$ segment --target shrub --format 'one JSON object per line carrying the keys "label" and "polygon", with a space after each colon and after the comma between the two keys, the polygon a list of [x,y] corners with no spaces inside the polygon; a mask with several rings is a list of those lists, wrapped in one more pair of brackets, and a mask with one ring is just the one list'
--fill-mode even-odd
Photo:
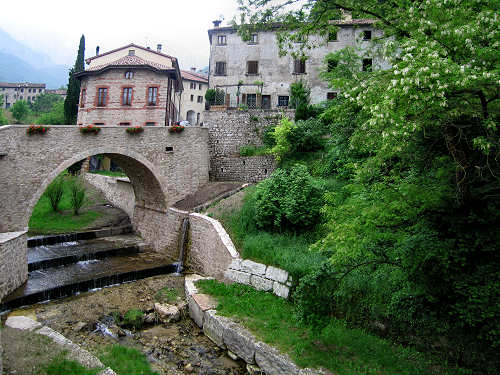
{"label": "shrub", "polygon": [[86,134],[90,133],[97,134],[100,132],[101,128],[98,126],[90,124],[91,125],[84,126],[80,126],[79,129],[82,134]]}
{"label": "shrub", "polygon": [[135,127],[130,127],[126,128],[126,132],[129,134],[133,135],[134,134],[139,134],[143,132],[144,131],[144,127],[140,126],[133,126]]}
{"label": "shrub", "polygon": [[81,181],[79,177],[69,177],[70,199],[70,203],[74,213],[74,215],[79,215],[79,210],[83,205],[85,201],[86,190]]}
{"label": "shrub", "polygon": [[306,120],[297,121],[295,125],[291,130],[287,137],[291,147],[291,152],[308,152],[322,150],[325,142],[323,135],[327,134],[328,130],[324,125],[322,121],[318,119],[311,118]]}
{"label": "shrub", "polygon": [[295,126],[295,125],[291,120],[285,117],[281,120],[279,125],[275,127],[273,135],[275,140],[275,146],[271,150],[271,152],[274,156],[277,162],[280,163],[287,154],[291,152],[292,146],[289,140],[289,136]]}
{"label": "shrub", "polygon": [[268,153],[268,149],[265,147],[259,147],[251,145],[249,146],[244,146],[240,147],[240,156],[258,156],[265,155]]}
{"label": "shrub", "polygon": [[45,193],[49,200],[51,208],[54,212],[58,212],[58,207],[60,203],[63,196],[64,186],[64,181],[62,176],[58,176],[46,189]]}
{"label": "shrub", "polygon": [[28,135],[39,134],[44,134],[50,129],[48,126],[44,126],[38,125],[39,126],[34,125],[30,125],[26,131]]}
{"label": "shrub", "polygon": [[132,309],[132,310],[127,311],[123,319],[123,325],[129,327],[130,327],[136,330],[140,329],[143,326],[144,322],[144,313],[140,310],[136,309]]}
{"label": "shrub", "polygon": [[42,114],[36,121],[37,124],[42,124],[61,125],[65,124],[64,109],[64,101],[61,101],[55,104],[50,111]]}
{"label": "shrub", "polygon": [[255,195],[255,220],[258,227],[268,230],[277,230],[281,231],[285,229],[301,230],[312,226],[317,223],[322,202],[322,193],[320,189],[316,187],[313,179],[308,172],[306,166],[298,164],[293,167],[288,171],[280,169],[276,170],[269,179],[265,180],[258,185]]}

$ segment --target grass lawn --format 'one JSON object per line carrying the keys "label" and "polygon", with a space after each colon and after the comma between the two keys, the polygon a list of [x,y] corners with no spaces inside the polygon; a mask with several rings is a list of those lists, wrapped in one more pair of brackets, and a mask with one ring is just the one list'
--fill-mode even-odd
{"label": "grass lawn", "polygon": [[[271,233],[256,229],[251,223],[253,222],[253,213],[247,204],[243,202],[243,207],[235,209],[229,207],[215,216],[220,221],[229,234],[240,254],[245,259],[249,259],[269,265],[272,265],[284,269],[291,273],[297,279],[306,274],[320,264],[326,259],[324,255],[316,252],[309,251],[309,246],[315,242],[315,233],[296,234],[292,233]],[[254,191],[255,187],[246,188],[247,193],[244,200]]]}
{"label": "grass lawn", "polygon": [[89,188],[86,189],[87,196],[86,201],[83,206],[80,215],[75,216],[71,210],[69,185],[66,181],[64,184],[64,191],[62,199],[59,205],[60,212],[53,212],[48,198],[44,193],[35,206],[29,222],[29,229],[30,233],[43,234],[64,233],[77,231],[90,225],[93,221],[102,216],[101,213],[91,210],[85,208],[93,205],[105,203],[96,190]]}
{"label": "grass lawn", "polygon": [[410,349],[398,346],[358,329],[349,328],[341,321],[333,319],[323,329],[314,329],[294,319],[294,308],[291,302],[277,297],[269,293],[258,291],[250,287],[238,284],[226,285],[214,280],[204,280],[197,283],[198,287],[204,292],[216,297],[218,301],[217,310],[219,314],[233,318],[245,326],[259,339],[288,353],[300,367],[323,367],[338,375],[392,375],[458,374],[456,370],[433,366],[422,354]]}

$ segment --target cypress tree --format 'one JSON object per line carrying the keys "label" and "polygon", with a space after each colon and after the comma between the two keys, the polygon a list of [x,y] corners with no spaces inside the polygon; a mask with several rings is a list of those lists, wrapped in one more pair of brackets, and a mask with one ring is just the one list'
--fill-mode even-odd
{"label": "cypress tree", "polygon": [[80,41],[77,58],[74,67],[70,69],[69,75],[69,79],[66,100],[65,98],[64,109],[65,119],[67,124],[76,124],[78,110],[78,106],[80,93],[80,81],[74,75],[84,70],[84,60],[85,42],[85,38],[82,34]]}

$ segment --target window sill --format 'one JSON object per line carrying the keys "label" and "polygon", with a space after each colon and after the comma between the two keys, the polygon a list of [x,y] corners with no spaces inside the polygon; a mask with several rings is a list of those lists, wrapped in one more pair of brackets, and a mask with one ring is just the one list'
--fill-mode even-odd
{"label": "window sill", "polygon": [[247,73],[244,75],[249,76],[258,76],[261,74],[257,73]]}
{"label": "window sill", "polygon": [[306,72],[302,73],[294,72],[291,74],[296,75],[306,75],[307,73]]}
{"label": "window sill", "polygon": [[227,44],[216,44],[216,46],[227,46]]}

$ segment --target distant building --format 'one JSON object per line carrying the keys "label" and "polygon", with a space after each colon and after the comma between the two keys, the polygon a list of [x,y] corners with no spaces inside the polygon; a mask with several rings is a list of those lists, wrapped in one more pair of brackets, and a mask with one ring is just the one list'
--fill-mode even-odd
{"label": "distant building", "polygon": [[58,95],[64,100],[66,99],[67,91],[66,89],[48,89],[45,91],[47,94],[51,94]]}
{"label": "distant building", "polygon": [[184,90],[181,98],[181,120],[187,120],[193,125],[200,125],[203,121],[203,113],[205,109],[205,94],[208,87],[208,77],[196,72],[196,68],[191,68],[191,71],[187,71],[181,70]]}
{"label": "distant building", "polygon": [[348,46],[357,46],[361,49],[360,69],[386,69],[389,65],[372,54],[372,40],[381,36],[383,31],[373,28],[373,19],[353,19],[348,16],[342,20],[331,22],[340,28],[337,33],[326,36],[311,36],[320,46],[310,51],[306,60],[295,59],[291,56],[280,57],[275,29],[252,33],[250,41],[243,41],[235,27],[219,27],[220,21],[214,21],[214,28],[208,31],[210,46],[210,64],[209,85],[211,89],[219,88],[225,92],[225,106],[235,107],[240,104],[267,109],[272,109],[289,106],[290,84],[302,80],[311,90],[311,103],[318,103],[334,97],[338,94],[334,89],[329,88],[327,82],[320,78],[320,71],[326,68],[324,59],[327,54],[340,50]]}
{"label": "distant building", "polygon": [[130,44],[99,55],[99,48],[96,49],[96,56],[86,59],[87,66],[85,70],[76,75],[81,81],[81,89],[77,124],[83,124],[135,126],[167,126],[179,120],[180,99],[183,88],[182,79],[177,59],[161,52],[161,45],[158,45],[156,51],[134,44]]}
{"label": "distant building", "polygon": [[33,103],[36,99],[36,97],[46,91],[46,84],[36,83],[12,83],[0,82],[0,93],[3,97],[3,108],[10,108],[16,101],[20,100],[24,100],[29,103]]}

